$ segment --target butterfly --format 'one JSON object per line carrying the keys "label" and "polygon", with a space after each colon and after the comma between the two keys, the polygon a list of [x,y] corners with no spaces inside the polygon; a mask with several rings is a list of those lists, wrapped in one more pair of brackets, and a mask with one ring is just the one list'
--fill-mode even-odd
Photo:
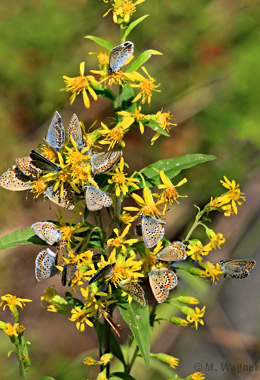
{"label": "butterfly", "polygon": [[140,285],[136,282],[126,280],[119,282],[119,287],[123,289],[123,291],[130,295],[134,301],[135,301],[141,305],[143,307],[147,306],[146,305],[145,293],[141,285]]}
{"label": "butterfly", "polygon": [[65,140],[65,131],[64,127],[62,123],[61,115],[56,111],[53,117],[50,125],[48,131],[46,138],[46,142],[55,150],[59,152],[62,147],[64,146]]}
{"label": "butterfly", "polygon": [[116,72],[120,70],[121,66],[130,58],[134,51],[134,45],[131,41],[127,41],[115,47],[110,51],[109,58],[109,66],[108,73]]}
{"label": "butterfly", "polygon": [[160,303],[164,302],[167,298],[169,294],[169,291],[177,286],[178,280],[177,275],[172,271],[166,268],[162,268],[160,269],[156,269],[148,273],[150,286],[154,296],[157,302]]}
{"label": "butterfly", "polygon": [[91,211],[95,211],[100,210],[104,207],[110,207],[112,204],[112,200],[108,193],[105,192],[99,189],[94,186],[86,186],[85,188],[86,192],[85,196],[87,208]]}
{"label": "butterfly", "polygon": [[47,242],[48,244],[52,245],[61,241],[62,237],[61,232],[57,229],[53,223],[49,222],[36,222],[38,223],[34,223],[31,227],[35,234],[43,240]]}
{"label": "butterfly", "polygon": [[63,286],[67,286],[65,285],[71,286],[72,281],[77,270],[77,264],[75,263],[68,263],[70,264],[66,264],[63,268],[62,277],[61,282]]}
{"label": "butterfly", "polygon": [[45,193],[45,196],[51,200],[51,201],[60,206],[64,208],[69,210],[73,210],[75,206],[75,194],[70,185],[64,182],[63,187],[63,191],[60,197],[60,189],[59,189],[55,192],[53,192],[54,186],[48,187]]}
{"label": "butterfly", "polygon": [[248,277],[250,274],[250,272],[254,267],[257,261],[245,259],[234,259],[232,260],[223,261],[223,260],[219,261],[219,264],[223,272],[223,277],[225,278],[227,274],[233,278],[238,278],[240,279]]}
{"label": "butterfly", "polygon": [[70,121],[68,129],[68,135],[69,141],[71,138],[72,137],[76,144],[79,150],[82,150],[86,145],[86,143],[83,138],[83,132],[79,122],[78,118],[76,114],[73,114],[73,115]]}
{"label": "butterfly", "polygon": [[115,263],[112,263],[107,265],[98,271],[89,281],[88,285],[90,285],[95,282],[102,279],[111,277],[112,273],[113,273],[113,269],[115,265]]}
{"label": "butterfly", "polygon": [[38,282],[53,276],[57,274],[60,271],[55,267],[55,263],[56,255],[53,251],[48,248],[47,249],[40,252],[37,256],[35,262],[35,276]]}
{"label": "butterfly", "polygon": [[69,255],[67,247],[65,240],[61,240],[58,244],[56,251],[56,256],[55,265],[58,266],[63,266],[65,264],[64,261],[64,257],[68,259],[69,257]]}
{"label": "butterfly", "polygon": [[61,171],[61,167],[52,162],[46,158],[46,157],[39,153],[34,150],[32,150],[30,154],[31,162],[31,164],[37,168],[42,170],[45,171],[53,172],[57,172]]}
{"label": "butterfly", "polygon": [[112,169],[114,165],[118,164],[117,163],[120,159],[123,153],[122,151],[111,151],[113,152],[108,152],[98,153],[91,155],[90,161],[92,166],[92,170],[93,174],[98,174],[106,172]]}
{"label": "butterfly", "polygon": [[166,261],[181,261],[186,259],[187,258],[186,251],[186,245],[182,243],[183,242],[175,241],[161,250],[157,255],[157,263],[159,260]]}
{"label": "butterfly", "polygon": [[41,169],[37,168],[36,166],[32,164],[32,159],[28,156],[26,157],[18,158],[16,159],[16,163],[19,169],[24,175],[35,178],[37,177],[37,174],[41,172]]}
{"label": "butterfly", "polygon": [[16,165],[13,165],[13,166],[0,176],[0,186],[8,190],[15,191],[23,191],[29,189],[30,189],[31,185],[30,178],[24,175]]}
{"label": "butterfly", "polygon": [[163,221],[155,218],[150,215],[146,215],[142,214],[140,216],[142,220],[141,225],[142,230],[142,234],[145,245],[149,248],[150,248],[154,247],[157,243],[164,235],[165,231],[164,226],[166,223]]}

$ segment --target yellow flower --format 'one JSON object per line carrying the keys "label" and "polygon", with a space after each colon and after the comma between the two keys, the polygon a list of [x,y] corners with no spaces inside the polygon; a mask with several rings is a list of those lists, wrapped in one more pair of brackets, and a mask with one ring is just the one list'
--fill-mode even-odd
{"label": "yellow flower", "polygon": [[100,357],[100,362],[102,365],[106,365],[112,360],[113,356],[111,353],[107,353],[107,354],[102,355],[101,359]]}
{"label": "yellow flower", "polygon": [[76,212],[72,217],[69,222],[69,224],[66,223],[65,217],[62,212],[63,211],[59,210],[59,214],[58,221],[59,225],[58,229],[60,230],[62,234],[62,238],[70,245],[70,243],[80,242],[83,238],[83,237],[76,236],[79,234],[84,233],[90,228],[86,226],[84,226],[82,222],[78,222],[76,225],[74,221],[77,216]]}
{"label": "yellow flower", "polygon": [[[119,23],[117,24],[125,23],[129,23],[131,17],[136,10],[136,5],[140,4],[146,0],[137,0],[134,2],[131,0],[112,0],[111,2],[113,7],[109,9],[103,16],[104,17],[112,10],[113,12],[113,19],[114,23]],[[108,0],[104,0],[105,3]]]}
{"label": "yellow flower", "polygon": [[187,255],[191,257],[194,260],[202,261],[202,256],[208,255],[212,248],[208,245],[203,247],[202,243],[198,240],[194,241],[191,241],[187,248]]}
{"label": "yellow flower", "polygon": [[203,380],[205,379],[205,375],[199,372],[195,372],[197,373],[194,373],[190,375],[185,379],[187,380]]}
{"label": "yellow flower", "polygon": [[150,352],[150,356],[155,358],[159,360],[164,363],[168,364],[171,368],[176,368],[179,364],[179,359],[169,355],[162,353],[155,354],[151,353]]}
{"label": "yellow flower", "polygon": [[9,323],[6,323],[6,327],[3,329],[6,335],[10,336],[14,336],[18,337],[20,335],[25,331],[25,327],[21,325],[18,323],[16,323],[13,325]]}
{"label": "yellow flower", "polygon": [[66,182],[69,182],[74,189],[79,187],[84,188],[86,182],[92,183],[94,186],[96,183],[92,177],[92,171],[90,161],[90,157],[87,153],[88,147],[85,148],[81,151],[78,150],[77,146],[73,144],[73,149],[66,146],[65,159],[67,167],[66,170],[71,175],[66,177]]}
{"label": "yellow flower", "polygon": [[160,196],[161,202],[166,203],[165,208],[169,204],[173,204],[174,202],[179,203],[177,198],[184,197],[188,197],[186,196],[181,196],[176,189],[176,188],[181,186],[187,182],[187,179],[185,178],[178,183],[177,185],[173,185],[171,181],[165,174],[163,170],[161,170],[160,173],[160,177],[163,184],[158,185],[158,188],[163,190],[162,194]]}
{"label": "yellow flower", "polygon": [[[8,295],[1,296],[1,300],[0,307],[2,306],[4,311],[6,307],[10,307],[9,308],[12,314],[17,312],[17,308],[18,306],[22,308],[22,310],[24,305],[25,307],[27,302],[32,302],[32,300],[19,298],[10,294],[6,294]],[[6,301],[6,304],[3,306],[3,305]]]}
{"label": "yellow flower", "polygon": [[43,144],[41,148],[41,152],[43,156],[47,158],[48,160],[54,163],[55,163],[56,159],[56,151],[51,147],[49,145]]}
{"label": "yellow flower", "polygon": [[129,77],[121,70],[114,72],[108,73],[107,71],[101,70],[91,70],[91,72],[95,74],[100,75],[101,78],[99,83],[107,82],[107,83],[108,86],[112,86],[114,84],[118,84],[121,86],[123,86],[124,81]]}
{"label": "yellow flower", "polygon": [[[166,112],[158,111],[155,116],[155,120],[159,125],[161,128],[167,132],[170,132],[171,126],[177,126],[177,124],[172,123],[171,120],[173,119],[173,115],[169,112]],[[160,134],[159,132],[155,134],[151,141],[151,145],[153,145],[155,141],[159,138]]]}
{"label": "yellow flower", "polygon": [[106,378],[105,369],[103,372],[99,373],[96,380],[108,380],[107,376]]}
{"label": "yellow flower", "polygon": [[142,67],[142,69],[147,76],[148,78],[145,77],[139,73],[135,72],[131,75],[134,75],[135,79],[138,83],[130,83],[130,86],[134,88],[139,88],[139,92],[132,102],[136,102],[141,99],[141,103],[144,104],[147,100],[148,104],[150,104],[153,91],[159,92],[162,91],[157,89],[160,85],[161,84],[156,85],[153,83],[157,80],[153,78],[149,75],[149,74],[145,67]]}
{"label": "yellow flower", "polygon": [[109,184],[114,185],[115,189],[116,196],[119,197],[121,193],[125,196],[129,190],[129,186],[135,188],[135,189],[139,189],[139,187],[135,184],[141,182],[137,179],[129,177],[128,179],[127,174],[124,173],[124,160],[122,156],[120,160],[119,167],[114,170],[116,171],[107,173],[107,174],[111,176],[111,179],[107,180]]}
{"label": "yellow flower", "polygon": [[66,85],[66,91],[68,92],[72,92],[72,94],[70,98],[70,104],[72,104],[77,96],[82,92],[84,104],[86,108],[90,108],[90,103],[89,98],[87,94],[87,90],[94,100],[97,100],[98,98],[94,90],[97,85],[97,83],[94,77],[95,76],[89,75],[85,76],[84,72],[85,70],[85,62],[81,62],[80,65],[80,76],[77,77],[73,77],[63,76],[64,81]]}
{"label": "yellow flower", "polygon": [[104,129],[100,129],[99,132],[104,138],[103,140],[99,141],[100,144],[105,145],[105,144],[109,145],[108,150],[113,149],[114,147],[117,143],[121,143],[121,146],[124,148],[125,144],[123,140],[126,128],[124,127],[119,123],[113,128],[109,129],[105,124],[101,122],[102,128]]}
{"label": "yellow flower", "polygon": [[125,211],[124,210],[121,214],[120,219],[123,224],[132,224],[134,222],[135,218],[136,217],[132,217],[130,213],[128,213]]}
{"label": "yellow flower", "polygon": [[109,55],[106,53],[104,53],[100,50],[98,54],[97,53],[90,52],[89,54],[91,55],[95,55],[97,54],[97,57],[100,69],[105,70],[106,70],[107,66],[109,63]]}
{"label": "yellow flower", "polygon": [[209,280],[214,284],[216,280],[217,282],[219,279],[218,275],[222,273],[224,271],[222,271],[220,266],[218,263],[215,265],[210,262],[200,262],[200,266],[205,269],[204,270],[200,275],[200,277],[205,278],[209,278]]}
{"label": "yellow flower", "polygon": [[136,207],[124,207],[125,210],[130,211],[138,211],[138,215],[143,214],[156,216],[161,214],[157,207],[159,205],[163,202],[159,201],[155,203],[153,197],[153,196],[150,190],[147,186],[145,186],[143,192],[143,197],[145,198],[142,198],[138,195],[134,193],[131,195],[132,197],[135,201],[141,208],[140,209]]}
{"label": "yellow flower", "polygon": [[130,246],[135,243],[138,242],[138,239],[128,239],[126,240],[125,238],[128,233],[131,226],[129,225],[127,225],[121,234],[119,234],[119,230],[117,228],[113,229],[114,234],[115,232],[116,238],[112,238],[107,241],[107,245],[110,246],[114,247],[114,249],[119,248],[121,248],[122,253],[125,254],[126,252],[126,244]]}
{"label": "yellow flower", "polygon": [[220,233],[216,234],[212,229],[207,229],[207,235],[208,235],[210,239],[210,243],[206,245],[208,246],[212,249],[220,248],[221,245],[225,243],[225,239],[223,235]]}
{"label": "yellow flower", "polygon": [[35,180],[34,180],[32,185],[31,187],[31,191],[33,194],[34,198],[38,198],[41,194],[45,193],[46,189],[47,189],[47,185],[44,180],[43,178],[39,178]]}
{"label": "yellow flower", "polygon": [[137,122],[139,124],[139,128],[142,135],[144,132],[144,125],[142,122],[142,121],[146,121],[147,122],[150,118],[150,116],[141,113],[141,106],[137,106],[133,112],[122,111],[118,112],[117,111],[118,115],[124,116],[121,122],[123,128],[124,127],[128,128],[135,122]]}
{"label": "yellow flower", "polygon": [[139,258],[137,261],[135,253],[131,251],[128,257],[121,255],[116,256],[116,250],[113,250],[107,261],[102,255],[99,267],[102,268],[109,264],[116,263],[113,268],[113,272],[109,279],[116,287],[120,281],[127,279],[137,280],[140,277],[144,277],[144,274],[141,273],[141,270],[143,261]]}
{"label": "yellow flower", "polygon": [[94,366],[98,363],[97,362],[94,358],[90,357],[88,357],[82,362],[85,364],[89,366]]}
{"label": "yellow flower", "polygon": [[204,325],[203,317],[205,313],[205,305],[201,310],[197,307],[195,307],[195,310],[191,310],[193,311],[187,316],[187,321],[190,323],[194,323],[194,326],[197,331],[198,327],[198,324]]}
{"label": "yellow flower", "polygon": [[93,326],[93,324],[90,320],[89,318],[93,316],[95,313],[95,311],[91,306],[87,308],[82,309],[78,306],[77,306],[71,310],[71,318],[68,319],[71,321],[76,321],[76,327],[80,332],[85,331],[85,324],[86,324],[91,327]]}

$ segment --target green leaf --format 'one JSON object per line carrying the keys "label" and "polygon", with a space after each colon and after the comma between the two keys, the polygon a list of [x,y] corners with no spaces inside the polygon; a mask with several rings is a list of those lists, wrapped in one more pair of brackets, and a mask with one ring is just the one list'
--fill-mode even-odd
{"label": "green leaf", "polygon": [[[215,155],[195,154],[190,154],[182,156],[175,158],[163,159],[153,163],[148,166],[144,168],[140,171],[144,178],[148,187],[152,187],[157,185],[161,183],[159,175],[159,171],[163,170],[166,176],[170,178],[171,180],[178,175],[181,171],[206,162],[211,161],[216,159]],[[143,185],[140,181],[139,185],[142,189]],[[138,174],[135,174],[134,177],[139,178]],[[157,171],[153,170],[156,169]]]}
{"label": "green leaf", "polygon": [[38,380],[56,380],[52,377],[48,376],[43,376],[45,377],[42,377]]}
{"label": "green leaf", "polygon": [[137,380],[134,377],[126,373],[122,372],[113,372],[115,373],[111,373],[109,378],[119,378],[125,380]]}
{"label": "green leaf", "polygon": [[126,30],[124,34],[124,37],[127,37],[134,28],[141,22],[150,15],[148,14],[145,15],[139,18],[133,22],[132,21]]}
{"label": "green leaf", "polygon": [[115,99],[115,97],[112,91],[106,88],[103,88],[101,89],[96,90],[95,88],[96,95],[104,97],[112,101],[116,100]]}
{"label": "green leaf", "polygon": [[99,37],[91,36],[92,35],[88,35],[83,38],[85,38],[89,39],[93,41],[100,46],[101,46],[109,50],[112,50],[113,49],[113,45],[109,42]]}
{"label": "green leaf", "polygon": [[127,72],[132,72],[137,70],[146,62],[150,59],[152,55],[162,55],[162,53],[152,49],[150,49],[141,53],[136,60],[133,61],[130,65],[127,70]]}
{"label": "green leaf", "polygon": [[129,326],[132,332],[140,351],[146,365],[146,368],[149,369],[150,361],[150,336],[149,313],[149,309],[148,305],[144,308],[140,306],[134,301],[130,303],[119,304],[119,309],[122,316],[125,321]]}
{"label": "green leaf", "polygon": [[122,109],[126,110],[129,107],[133,105],[132,103],[132,99],[133,99],[135,95],[134,91],[132,87],[130,87],[128,83],[125,83],[122,92]]}
{"label": "green leaf", "polygon": [[46,242],[45,242],[36,236],[34,232],[32,231],[31,226],[26,227],[26,228],[19,230],[13,232],[0,238],[0,250],[11,248],[21,244],[29,244],[46,245]]}
{"label": "green leaf", "polygon": [[144,125],[147,126],[154,130],[156,132],[161,134],[165,136],[169,136],[171,135],[167,132],[161,127],[160,126],[155,120],[150,119],[147,124]]}

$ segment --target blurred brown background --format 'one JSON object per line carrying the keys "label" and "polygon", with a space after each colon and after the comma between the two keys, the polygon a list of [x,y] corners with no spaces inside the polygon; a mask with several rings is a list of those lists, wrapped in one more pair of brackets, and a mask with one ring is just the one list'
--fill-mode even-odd
{"label": "blurred brown background", "polygon": [[[259,121],[260,62],[259,35],[260,6],[258,1],[215,1],[197,0],[191,1],[147,0],[138,9],[135,18],[147,13],[151,15],[129,37],[135,44],[135,55],[150,47],[163,52],[163,56],[154,56],[146,66],[149,72],[161,85],[162,92],[153,96],[152,105],[146,107],[146,112],[154,113],[163,108],[175,114],[178,127],[173,130],[170,138],[161,138],[154,147],[150,146],[150,131],[144,137],[137,132],[129,134],[125,156],[131,172],[160,158],[175,157],[189,153],[204,153],[217,155],[217,160],[186,171],[176,178],[176,183],[186,175],[188,182],[179,192],[188,195],[166,215],[167,228],[166,237],[170,239],[182,239],[195,212],[194,203],[202,207],[211,196],[219,195],[222,191],[219,181],[224,175],[239,182],[247,197],[247,202],[239,210],[238,215],[227,218],[221,215],[215,215],[212,228],[226,237],[226,243],[221,250],[211,254],[210,259],[214,262],[229,258],[252,258],[258,260],[260,243],[259,229],[260,225],[259,211],[260,205],[259,148],[260,144]],[[1,174],[14,163],[15,158],[24,156],[42,142],[54,111],[59,110],[66,125],[74,111],[87,127],[95,120],[101,121],[111,114],[111,103],[101,99],[86,110],[80,97],[71,108],[67,93],[58,91],[64,87],[62,75],[74,76],[78,74],[80,61],[86,61],[86,69],[97,69],[95,56],[87,54],[91,51],[98,52],[99,48],[94,43],[83,38],[87,34],[103,37],[115,45],[119,43],[119,30],[109,16],[102,18],[109,6],[98,0],[34,1],[2,0],[0,4],[0,168]],[[205,326],[196,331],[191,328],[180,328],[164,323],[155,328],[152,337],[152,351],[168,353],[181,359],[178,372],[183,378],[196,371],[206,373],[206,379],[232,380],[260,378],[259,348],[260,266],[258,262],[250,277],[245,280],[226,279],[215,285],[206,284],[201,280],[194,280],[193,286],[188,278],[181,278],[176,293],[194,296],[206,305]],[[28,245],[0,252],[0,264],[1,276],[0,295],[8,293],[34,300],[21,314],[21,321],[27,328],[27,337],[32,343],[30,354],[33,363],[27,378],[33,380],[45,375],[53,376],[57,380],[78,380],[95,377],[82,362],[83,357],[91,354],[96,355],[97,340],[93,328],[81,334],[72,322],[67,321],[67,317],[50,313],[41,307],[40,298],[45,288],[53,284],[62,295],[64,291],[57,276],[43,283],[37,283],[34,276],[34,259],[41,248]],[[58,209],[42,201],[34,201],[23,193],[15,193],[0,189],[1,203],[1,236],[41,220],[54,218]],[[0,346],[0,366],[1,380],[17,379],[16,358],[7,358],[7,351],[11,348],[8,337],[1,333]],[[173,378],[174,371],[153,361],[148,377],[155,380]],[[139,358],[133,374],[138,379],[146,373]],[[171,317],[173,311],[169,305],[161,305],[161,314]],[[9,314],[0,312],[0,320],[10,321]],[[259,365],[258,370],[245,371],[251,365]],[[121,342],[125,342],[127,330],[124,326]],[[230,363],[235,366],[234,370],[224,363]],[[241,372],[239,365],[245,365]]]}

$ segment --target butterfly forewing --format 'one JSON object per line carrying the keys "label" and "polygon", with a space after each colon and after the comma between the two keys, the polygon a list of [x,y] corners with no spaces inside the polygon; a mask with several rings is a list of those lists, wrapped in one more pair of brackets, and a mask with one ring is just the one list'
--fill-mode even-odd
{"label": "butterfly forewing", "polygon": [[64,263],[64,258],[69,258],[69,254],[67,246],[65,240],[61,240],[58,245],[56,251],[56,256],[55,265],[58,266],[64,266],[65,262]]}
{"label": "butterfly forewing", "polygon": [[163,237],[165,232],[164,225],[166,224],[165,222],[158,219],[154,218],[150,215],[139,215],[142,219],[142,225],[141,223],[142,230],[142,234],[145,245],[149,248],[151,248],[155,246],[159,240]]}
{"label": "butterfly forewing", "polygon": [[30,178],[24,175],[16,165],[15,165],[10,168],[4,173],[0,176],[0,186],[8,190],[15,191],[23,191],[31,188],[31,185]]}
{"label": "butterfly forewing", "polygon": [[35,274],[37,281],[41,281],[50,277],[58,273],[59,272],[57,268],[55,268],[55,262],[56,254],[53,252],[48,248],[47,249],[40,252],[37,256],[35,262]]}
{"label": "butterfly forewing", "polygon": [[38,173],[42,172],[40,171],[42,170],[36,167],[32,164],[32,160],[29,155],[26,157],[18,158],[16,159],[16,163],[19,169],[24,175],[34,177],[32,178],[36,178]]}
{"label": "butterfly forewing", "polygon": [[86,144],[83,138],[83,132],[79,122],[78,118],[76,114],[73,114],[73,115],[70,121],[68,129],[68,137],[70,141],[72,136],[79,150],[82,150],[86,145]]}
{"label": "butterfly forewing", "polygon": [[162,269],[156,269],[150,272],[149,275],[149,280],[150,286],[154,296],[158,303],[160,303],[164,302],[167,298],[169,294],[169,291],[177,286],[178,280],[176,274],[172,271],[165,268],[160,268]]}
{"label": "butterfly forewing", "polygon": [[182,242],[176,241],[162,249],[157,255],[157,261],[161,260],[164,261],[181,261],[186,259],[187,257],[186,250],[186,246]]}
{"label": "butterfly forewing", "polygon": [[73,279],[77,270],[77,264],[75,263],[68,263],[70,264],[66,264],[63,268],[62,277],[61,282],[63,286],[71,286]]}
{"label": "butterfly forewing", "polygon": [[65,132],[64,127],[62,123],[61,115],[56,111],[54,114],[53,118],[49,127],[48,132],[46,137],[46,141],[54,150],[58,151],[64,146],[65,140]]}
{"label": "butterfly forewing", "polygon": [[87,208],[91,211],[95,211],[100,210],[104,207],[110,207],[112,204],[112,200],[108,193],[105,192],[99,189],[94,186],[86,186],[86,193],[85,195]]}
{"label": "butterfly forewing", "polygon": [[141,285],[136,282],[132,282],[127,280],[119,282],[119,285],[123,290],[124,291],[131,296],[134,301],[138,303],[143,307],[147,306],[146,305],[145,293],[144,290]]}
{"label": "butterfly forewing", "polygon": [[106,278],[112,277],[111,276],[113,272],[113,269],[115,265],[115,263],[112,263],[107,265],[101,269],[90,279],[88,284],[90,285],[96,281]]}
{"label": "butterfly forewing", "polygon": [[130,58],[134,51],[134,45],[131,41],[127,41],[122,44],[117,46],[112,49],[109,55],[109,67],[108,72],[110,73],[119,71],[121,67],[126,61]]}
{"label": "butterfly forewing", "polygon": [[122,151],[114,151],[110,152],[106,152],[93,154],[90,159],[92,167],[92,170],[93,174],[98,174],[106,172],[112,169],[117,163],[120,159],[122,155]]}
{"label": "butterfly forewing", "polygon": [[61,169],[61,167],[52,162],[46,158],[46,157],[39,153],[34,150],[32,150],[30,154],[31,162],[32,165],[36,167],[36,168],[44,171],[55,172],[59,172]]}
{"label": "butterfly forewing", "polygon": [[61,195],[60,193],[60,189],[54,192],[53,189],[54,189],[54,185],[46,189],[45,196],[51,200],[51,201],[60,206],[66,209],[70,210],[74,209],[75,205],[75,194],[70,185],[64,182],[63,187],[63,191]]}
{"label": "butterfly forewing", "polygon": [[254,267],[256,263],[254,260],[240,259],[233,259],[235,260],[220,261],[219,263],[223,272],[223,276],[226,277],[227,274],[233,278],[245,278],[249,276],[251,271]]}
{"label": "butterfly forewing", "polygon": [[31,228],[41,239],[45,241],[49,244],[52,245],[61,241],[62,238],[61,233],[55,226],[53,223],[49,222],[38,222],[33,224]]}

